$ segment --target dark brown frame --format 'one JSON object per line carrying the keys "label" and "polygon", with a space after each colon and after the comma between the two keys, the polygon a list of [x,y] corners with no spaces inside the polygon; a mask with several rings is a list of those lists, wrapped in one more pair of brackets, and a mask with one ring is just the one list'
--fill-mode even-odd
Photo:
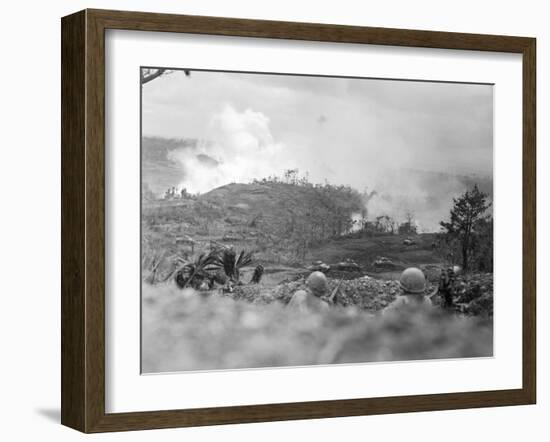
{"label": "dark brown frame", "polygon": [[[536,77],[536,42],[534,38],[333,25],[99,10],[85,10],[62,18],[62,338],[62,423],[84,432],[97,432],[333,417],[528,404],[536,402]],[[105,198],[105,121],[104,46],[106,29],[119,29],[352,43],[518,53],[523,56],[523,385],[520,389],[292,403],[105,414],[105,306],[104,302]]]}

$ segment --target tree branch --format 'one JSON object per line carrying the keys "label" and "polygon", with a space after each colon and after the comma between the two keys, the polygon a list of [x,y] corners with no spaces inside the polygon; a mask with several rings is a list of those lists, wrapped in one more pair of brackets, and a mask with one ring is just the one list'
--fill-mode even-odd
{"label": "tree branch", "polygon": [[147,75],[142,74],[141,79],[141,83],[142,85],[147,83],[157,78],[165,73],[166,69],[159,69],[154,72]]}

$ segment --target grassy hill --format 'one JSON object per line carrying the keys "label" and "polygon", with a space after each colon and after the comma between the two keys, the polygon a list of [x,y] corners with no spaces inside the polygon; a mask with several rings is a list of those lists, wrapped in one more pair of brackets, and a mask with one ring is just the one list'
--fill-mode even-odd
{"label": "grassy hill", "polygon": [[[373,272],[373,261],[382,255],[390,259],[396,264],[396,271],[410,265],[422,265],[440,262],[431,245],[434,239],[432,234],[417,235],[415,245],[409,246],[403,244],[404,235],[379,235],[371,237],[348,232],[352,213],[360,202],[355,193],[346,188],[329,188],[273,182],[247,184],[235,183],[225,185],[192,199],[159,200],[143,203],[142,220],[144,267],[150,266],[155,257],[163,256],[167,264],[174,255],[190,258],[215,247],[228,246],[254,252],[254,264],[261,263],[266,267],[266,274],[275,283],[302,271],[316,259],[332,265],[348,258],[358,263],[364,272]],[[389,274],[380,276],[395,277]]]}
{"label": "grassy hill", "polygon": [[192,199],[159,200],[143,203],[143,230],[145,237],[155,236],[170,248],[168,241],[176,242],[178,236],[185,236],[202,245],[212,242],[230,243],[236,247],[244,247],[254,250],[268,260],[290,262],[294,258],[304,260],[311,247],[329,238],[347,233],[352,227],[352,214],[360,210],[362,206],[360,195],[350,187],[300,185],[277,182],[248,184],[229,184]]}

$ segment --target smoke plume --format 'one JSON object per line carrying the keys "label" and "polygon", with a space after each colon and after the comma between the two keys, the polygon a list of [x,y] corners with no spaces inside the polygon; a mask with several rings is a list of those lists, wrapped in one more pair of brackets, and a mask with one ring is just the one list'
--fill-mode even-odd
{"label": "smoke plume", "polygon": [[232,182],[249,182],[256,178],[260,178],[281,173],[285,166],[279,155],[283,149],[283,145],[275,141],[269,127],[269,118],[260,112],[249,109],[239,112],[230,105],[226,104],[219,113],[215,114],[210,122],[208,133],[209,139],[199,142],[196,146],[181,148],[170,153],[170,158],[180,164],[183,170],[184,178],[180,185],[192,193],[203,193],[220,186]]}

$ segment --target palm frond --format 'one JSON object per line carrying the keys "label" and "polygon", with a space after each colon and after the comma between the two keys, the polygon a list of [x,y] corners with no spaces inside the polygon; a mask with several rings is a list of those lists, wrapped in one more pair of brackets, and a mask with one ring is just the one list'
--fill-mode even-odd
{"label": "palm frond", "polygon": [[252,261],[252,252],[250,252],[246,253],[245,250],[242,250],[235,264],[235,267],[239,269],[245,266],[250,264]]}
{"label": "palm frond", "polygon": [[185,288],[191,285],[192,287],[196,280],[203,280],[209,276],[209,272],[218,268],[219,268],[218,259],[218,253],[214,251],[207,253],[202,253],[192,261],[180,261],[174,272],[171,273],[170,277],[175,277],[176,282],[180,288]]}

